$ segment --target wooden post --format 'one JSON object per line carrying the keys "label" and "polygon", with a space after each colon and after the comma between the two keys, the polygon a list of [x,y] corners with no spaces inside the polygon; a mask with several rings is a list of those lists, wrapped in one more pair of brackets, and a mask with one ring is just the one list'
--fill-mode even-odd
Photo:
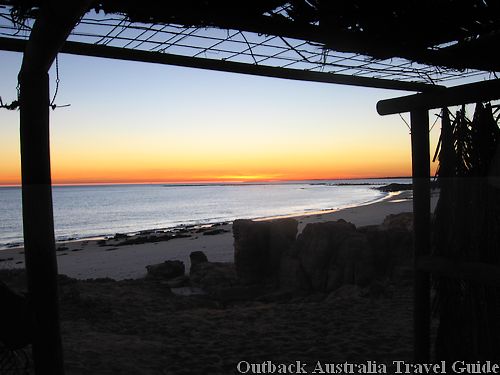
{"label": "wooden post", "polygon": [[414,257],[415,265],[414,270],[415,274],[414,279],[414,361],[419,362],[429,362],[430,353],[430,274],[417,268],[418,257],[430,255],[430,160],[428,111],[424,109],[416,109],[411,112],[411,137],[412,159],[413,194],[414,232]]}
{"label": "wooden post", "polygon": [[44,1],[39,11],[24,52],[22,66],[18,77],[20,86],[20,128],[24,243],[29,295],[34,329],[33,336],[33,356],[36,375],[64,375],[62,347],[60,333],[57,275],[51,184],[49,137],[49,79],[48,72],[56,56],[73,27],[90,6],[92,0],[65,1],[61,0]]}
{"label": "wooden post", "polygon": [[52,203],[49,143],[49,80],[47,72],[36,73],[20,74],[20,125],[22,184],[23,222],[25,254],[30,305],[34,322],[33,343],[33,354],[36,374],[64,374],[60,333],[58,303],[57,266],[56,260]]}

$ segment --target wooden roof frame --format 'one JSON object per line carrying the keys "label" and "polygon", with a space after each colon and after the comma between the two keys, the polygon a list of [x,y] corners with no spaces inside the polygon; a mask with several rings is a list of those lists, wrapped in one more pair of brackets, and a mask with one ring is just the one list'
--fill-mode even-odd
{"label": "wooden roof frame", "polygon": [[[120,14],[130,23],[155,22],[159,24],[174,24],[189,27],[239,30],[261,35],[270,35],[301,41],[308,41],[319,48],[344,53],[354,53],[363,55],[368,59],[394,59],[403,58],[414,63],[454,70],[475,69],[483,71],[500,71],[500,63],[491,57],[490,46],[494,46],[500,39],[500,10],[500,4],[487,0],[472,0],[468,2],[456,3],[449,0],[437,0],[426,2],[400,2],[393,0],[375,4],[365,0],[342,0],[334,2],[323,0],[258,0],[240,3],[236,9],[230,0],[190,0],[166,2],[158,2],[154,0],[93,0],[89,8],[111,15]],[[289,69],[258,69],[252,64],[231,66],[230,61],[211,61],[207,59],[183,59],[179,56],[168,55],[169,63],[221,70],[236,71],[244,73],[278,77],[283,76],[293,79],[298,76],[320,82],[351,83],[361,86],[368,85],[367,77],[349,73],[352,77],[347,80],[343,76],[331,78],[330,74],[284,73]],[[0,4],[13,9],[13,18],[18,22],[35,18],[39,7],[52,3],[57,4],[58,0],[0,0]],[[100,55],[119,55],[121,59],[131,58],[137,61],[159,61],[156,56],[128,51],[106,51],[103,45],[91,45],[73,44],[70,53]],[[428,90],[423,86],[393,83],[387,85],[382,81],[375,80],[369,87],[387,88],[423,92]],[[431,9],[444,15],[442,19],[432,24],[432,28],[427,28],[422,15]],[[432,85],[440,82],[430,76],[427,81],[430,91]],[[9,49],[9,44],[4,40],[0,48]]]}
{"label": "wooden roof frame", "polygon": [[[129,50],[122,48],[67,41],[61,48],[60,53],[84,56],[89,56],[139,62],[143,62],[220,71],[276,78],[325,83],[394,90],[421,92],[434,91],[445,86],[416,82],[410,82],[342,74],[327,73],[250,64],[237,62],[216,60],[137,50]],[[27,42],[22,39],[0,38],[0,50],[24,52]]]}

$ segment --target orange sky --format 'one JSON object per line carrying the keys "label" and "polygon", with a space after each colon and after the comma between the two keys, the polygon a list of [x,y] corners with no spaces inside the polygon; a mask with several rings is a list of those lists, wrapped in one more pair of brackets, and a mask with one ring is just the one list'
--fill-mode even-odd
{"label": "orange sky", "polygon": [[[169,182],[266,181],[312,179],[354,178],[397,176],[408,176],[410,169],[410,158],[395,159],[389,152],[385,154],[379,152],[376,158],[360,150],[356,152],[326,150],[322,152],[315,152],[306,149],[296,152],[268,150],[257,155],[240,155],[229,157],[215,154],[192,154],[188,157],[184,155],[166,153],[156,158],[146,154],[127,154],[99,152],[87,156],[83,150],[71,152],[57,149],[55,144],[52,154],[52,168],[53,182],[59,184],[98,183],[136,183]],[[19,168],[3,169],[0,179],[2,184],[17,184],[19,180]]]}
{"label": "orange sky", "polygon": [[[223,181],[261,181],[407,176],[411,173],[409,149],[407,143],[396,144],[389,148],[384,144],[370,142],[375,136],[355,137],[364,144],[355,145],[348,142],[351,136],[346,132],[344,140],[334,136],[323,138],[309,135],[289,134],[287,138],[271,134],[269,140],[257,140],[259,131],[249,133],[242,139],[225,138],[219,134],[216,138],[208,131],[198,128],[198,137],[183,137],[178,133],[173,137],[174,141],[167,141],[168,136],[156,137],[147,135],[141,139],[139,134],[124,135],[113,141],[109,131],[101,130],[99,138],[80,130],[76,137],[74,128],[68,135],[62,127],[54,126],[52,140],[52,168],[53,182],[57,184],[101,183],[127,183]],[[2,168],[0,184],[17,184],[19,180],[18,146],[12,144],[8,165]]]}
{"label": "orange sky", "polygon": [[[170,182],[264,181],[314,179],[357,178],[400,176],[411,176],[411,159],[405,152],[401,152],[405,157],[395,158],[393,153],[380,151],[373,158],[368,150],[360,149],[356,151],[328,150],[321,152],[305,149],[298,152],[267,150],[256,155],[238,155],[226,156],[215,153],[211,155],[206,153],[186,155],[166,153],[154,156],[142,153],[128,154],[97,152],[87,155],[84,148],[71,152],[58,149],[54,144],[52,154],[52,170],[53,182],[59,184],[100,183],[137,183]],[[20,180],[19,161],[3,166],[0,176],[0,184],[18,184]]]}

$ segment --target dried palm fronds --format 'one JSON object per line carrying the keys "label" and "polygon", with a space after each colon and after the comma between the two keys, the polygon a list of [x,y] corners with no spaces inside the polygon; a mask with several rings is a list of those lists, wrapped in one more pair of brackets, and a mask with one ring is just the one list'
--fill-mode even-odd
{"label": "dried palm fronds", "polygon": [[[438,180],[440,188],[440,198],[435,211],[433,238],[433,251],[435,255],[443,256],[453,260],[480,262],[490,264],[500,264],[500,188],[491,183],[493,160],[499,155],[498,150],[500,146],[500,131],[493,115],[491,106],[478,103],[472,121],[468,120],[465,114],[465,107],[461,108],[451,122],[449,110],[443,109],[439,159]],[[435,277],[437,311],[440,321],[436,345],[436,360],[463,360],[500,359],[500,292],[498,288],[482,285],[466,280]]]}

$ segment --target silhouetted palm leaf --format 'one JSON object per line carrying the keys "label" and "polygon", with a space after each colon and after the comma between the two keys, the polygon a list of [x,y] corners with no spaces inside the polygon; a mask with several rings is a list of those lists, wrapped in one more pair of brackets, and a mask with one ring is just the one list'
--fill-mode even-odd
{"label": "silhouetted palm leaf", "polygon": [[[443,110],[439,158],[438,178],[440,189],[440,198],[435,211],[433,238],[434,254],[461,261],[469,261],[499,264],[500,226],[500,200],[498,187],[491,183],[491,165],[498,152],[500,132],[490,106],[479,103],[476,108],[472,122],[466,119],[464,106],[457,113],[452,123],[448,109]],[[500,359],[500,293],[498,288],[480,285],[469,281],[439,277],[434,279],[436,288],[436,306],[440,321],[436,346],[436,356],[438,360],[467,360]]]}

